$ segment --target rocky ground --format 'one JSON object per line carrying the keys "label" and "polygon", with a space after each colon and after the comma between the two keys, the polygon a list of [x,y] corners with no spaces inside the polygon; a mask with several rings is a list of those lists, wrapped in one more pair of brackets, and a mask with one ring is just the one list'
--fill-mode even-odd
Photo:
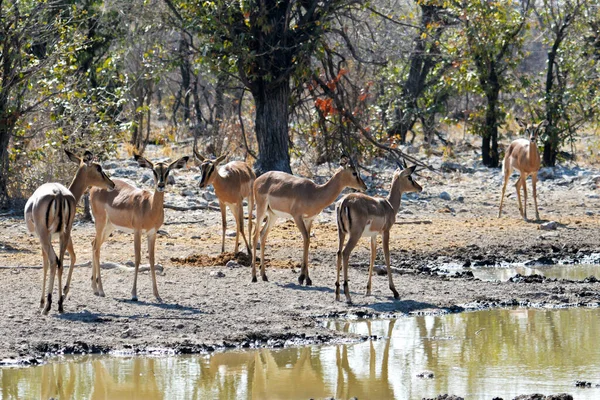
{"label": "rocky ground", "polygon": [[[406,313],[460,311],[466,308],[514,305],[540,306],[591,305],[600,304],[600,284],[594,278],[583,281],[559,281],[540,278],[510,282],[483,282],[471,278],[469,273],[449,275],[438,271],[450,263],[472,268],[510,263],[560,263],[597,262],[600,251],[599,199],[600,171],[592,166],[579,167],[573,164],[541,171],[538,195],[542,221],[524,221],[519,217],[512,178],[502,218],[497,218],[501,180],[500,171],[481,167],[473,150],[465,149],[462,156],[449,162],[434,156],[428,159],[440,173],[422,172],[415,178],[424,188],[423,193],[406,195],[392,233],[392,263],[401,300],[393,300],[385,276],[374,276],[373,296],[364,296],[369,250],[366,238],[351,257],[350,284],[354,305],[334,301],[335,263],[337,236],[333,207],[327,208],[315,222],[310,250],[310,271],[313,287],[299,286],[297,280],[302,252],[301,236],[291,221],[280,220],[271,233],[266,248],[269,282],[253,283],[245,255],[220,254],[220,217],[212,190],[202,191],[197,187],[198,168],[177,171],[166,198],[166,221],[157,244],[157,262],[164,267],[157,284],[164,303],[155,302],[148,272],[141,273],[138,290],[139,302],[130,301],[133,272],[126,263],[133,259],[133,239],[130,233],[115,232],[102,248],[104,298],[94,296],[89,283],[93,223],[77,222],[72,233],[78,260],[64,314],[57,314],[55,304],[49,316],[39,315],[41,288],[41,254],[38,240],[27,232],[20,209],[0,217],[0,289],[4,294],[0,303],[0,359],[35,359],[52,352],[96,352],[122,349],[149,351],[168,348],[184,352],[195,352],[230,346],[279,346],[296,343],[321,343],[348,339],[344,334],[327,330],[320,322],[323,317],[351,315],[372,316]],[[386,195],[394,167],[386,161],[376,160],[363,172],[370,194]],[[151,188],[152,174],[131,161],[117,161],[104,164],[111,177],[125,178],[142,187]],[[314,170],[314,179],[323,182],[333,172],[326,165]],[[230,213],[226,251],[233,251],[234,222]],[[542,222],[556,221],[556,230],[540,230]],[[530,193],[529,216],[535,216]],[[376,264],[384,264],[381,249]]]}

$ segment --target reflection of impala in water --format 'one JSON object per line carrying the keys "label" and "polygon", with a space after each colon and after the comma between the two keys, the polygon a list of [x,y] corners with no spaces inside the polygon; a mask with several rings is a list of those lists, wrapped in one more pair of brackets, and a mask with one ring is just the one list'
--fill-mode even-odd
{"label": "reflection of impala in water", "polygon": [[279,399],[325,397],[329,394],[323,379],[323,373],[319,358],[313,356],[311,347],[297,349],[293,348],[282,350],[276,353],[269,350],[259,350],[249,353],[216,353],[200,364],[200,375],[193,398],[210,398],[209,394],[213,393],[216,398],[235,398],[244,396],[254,399]]}
{"label": "reflection of impala in water", "polygon": [[[156,383],[155,364],[155,360],[151,358],[140,358],[133,361],[133,368],[130,375],[124,376],[118,372],[117,376],[121,379],[115,379],[113,374],[109,373],[105,365],[105,361],[95,360],[93,364],[94,375],[93,390],[90,400],[117,400],[121,399],[134,400],[160,400],[164,398],[162,389],[161,391]],[[109,360],[118,362],[121,360]],[[157,371],[159,375],[162,373]]]}
{"label": "reflection of impala in water", "polygon": [[[348,347],[352,348],[352,345],[345,345],[337,346],[336,351],[337,379],[337,384],[335,394],[335,398],[346,398],[355,397],[359,399],[391,399],[395,398],[394,393],[389,381],[389,355],[392,333],[396,320],[391,320],[388,326],[383,353],[381,360],[381,367],[379,376],[376,375],[377,368],[376,351],[372,340],[369,344],[369,372],[367,377],[358,375],[353,369],[353,365],[356,370],[356,363],[358,359],[354,358],[353,362],[349,362],[348,353]],[[369,336],[372,336],[371,325],[371,321],[366,321]]]}

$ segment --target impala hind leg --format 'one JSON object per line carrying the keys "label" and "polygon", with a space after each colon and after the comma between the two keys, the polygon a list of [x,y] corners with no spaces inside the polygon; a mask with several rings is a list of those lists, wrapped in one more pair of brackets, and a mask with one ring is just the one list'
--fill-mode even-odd
{"label": "impala hind leg", "polygon": [[69,254],[70,258],[70,265],[69,272],[68,274],[66,283],[64,287],[63,294],[66,297],[69,293],[72,274],[75,264],[76,260],[76,256],[74,250],[74,249],[71,237],[70,239],[69,237],[69,241],[67,245],[67,250]]}
{"label": "impala hind leg", "polygon": [[[256,273],[256,255],[258,243],[258,237],[263,234],[259,228],[267,216],[266,213],[266,204],[262,204],[257,201],[257,216],[256,225],[253,237],[252,265],[252,282],[257,282]],[[266,229],[266,222],[262,229],[262,230]],[[261,248],[264,248],[264,243],[261,243]]]}
{"label": "impala hind leg", "polygon": [[46,288],[46,284],[47,274],[49,266],[49,255],[46,251],[44,246],[42,246],[43,268],[42,292],[40,303],[40,308],[43,308],[45,303]]}
{"label": "impala hind leg", "polygon": [[277,219],[275,215],[269,214],[266,221],[265,225],[261,231],[260,235],[261,235],[260,239],[261,247],[261,276],[263,281],[268,281],[268,279],[265,270],[265,259],[264,254],[266,245],[266,241],[269,233],[273,226],[274,226]]}
{"label": "impala hind leg", "polygon": [[335,285],[336,286],[335,291],[336,301],[340,301],[340,285],[339,281],[340,277],[340,272],[342,268],[342,253],[343,245],[345,240],[346,234],[338,228],[338,248],[336,260],[336,273],[337,277]]}
{"label": "impala hind leg", "polygon": [[504,174],[503,185],[501,194],[500,205],[499,209],[498,218],[500,218],[502,213],[503,203],[505,197],[505,193],[508,181],[509,181],[512,171],[511,170],[509,165],[508,167],[508,161],[505,160],[504,165]]}
{"label": "impala hind leg", "polygon": [[54,278],[56,273],[57,266],[59,262],[58,258],[51,245],[52,244],[48,242],[46,250],[49,256],[49,280],[46,295],[46,299],[45,306],[42,312],[43,315],[47,315],[50,310],[52,302],[52,295],[54,282]]}
{"label": "impala hind leg", "polygon": [[[252,220],[253,222],[253,218],[254,198],[252,194],[252,192],[248,197],[248,240],[252,240],[253,238],[252,229],[253,225]],[[248,255],[251,256],[252,254],[250,246],[246,245],[249,247],[247,247]]]}
{"label": "impala hind leg", "polygon": [[371,295],[372,281],[372,277],[373,269],[377,251],[377,240],[376,236],[372,236],[371,239],[371,245],[370,264],[368,274],[368,281],[366,291],[366,296]]}
{"label": "impala hind leg", "polygon": [[537,172],[533,174],[532,175],[532,189],[534,201],[536,217],[536,220],[540,221],[539,210],[538,212],[537,192],[537,183],[538,179],[537,176]]}
{"label": "impala hind leg", "polygon": [[308,275],[308,254],[310,242],[310,238],[304,221],[301,217],[294,217],[294,220],[303,238],[303,258],[301,267],[301,271],[298,280],[299,284],[302,285],[306,278],[306,286],[313,284]]}
{"label": "impala hind leg", "polygon": [[236,207],[236,213],[233,215],[236,215],[236,227],[237,231],[236,236],[236,243],[235,252],[237,255],[238,249],[238,238],[240,233],[245,244],[249,254],[250,254],[250,249],[249,244],[244,231],[244,222],[243,205],[243,201],[244,200],[240,199]]}
{"label": "impala hind leg", "polygon": [[63,302],[64,304],[64,295],[62,291],[62,281],[64,262],[64,256],[70,240],[70,230],[69,230],[61,236],[60,241],[59,259],[57,267],[58,289],[57,291],[59,299],[58,302],[58,309],[59,313],[64,313]]}
{"label": "impala hind leg", "polygon": [[349,239],[342,253],[343,262],[344,282],[343,284],[346,300],[348,304],[351,304],[352,302],[349,289],[348,274],[348,270],[349,258],[352,251],[356,246],[360,238],[360,235],[354,236],[351,233]]}
{"label": "impala hind leg", "polygon": [[[226,204],[220,201],[219,200],[219,205],[221,214],[222,224],[222,242],[221,253],[224,253],[225,249],[224,247],[227,224],[226,217],[226,208],[227,208]],[[237,242],[238,238],[236,236],[236,252],[237,250]]]}
{"label": "impala hind leg", "polygon": [[394,284],[392,274],[390,261],[389,238],[389,231],[383,231],[383,247],[385,259],[387,270],[389,286],[390,289],[393,293],[395,300],[400,298],[399,294],[396,289]]}

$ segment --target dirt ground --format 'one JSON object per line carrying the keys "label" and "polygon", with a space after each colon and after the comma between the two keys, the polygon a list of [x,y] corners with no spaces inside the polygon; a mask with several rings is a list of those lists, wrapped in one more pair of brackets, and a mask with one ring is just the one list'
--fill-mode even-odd
{"label": "dirt ground", "polygon": [[[220,214],[215,210],[167,211],[163,234],[158,238],[156,256],[165,271],[158,276],[158,287],[164,303],[155,302],[148,272],[142,272],[138,282],[138,302],[129,301],[134,273],[130,267],[104,268],[102,274],[106,298],[94,296],[90,283],[91,242],[94,234],[93,223],[76,223],[73,233],[78,266],[74,270],[72,286],[63,314],[57,314],[55,302],[49,316],[40,316],[41,276],[41,252],[38,240],[27,232],[20,211],[0,217],[0,291],[4,294],[0,303],[0,359],[36,359],[53,352],[78,353],[118,350],[147,351],[170,349],[186,353],[231,346],[279,346],[295,343],[322,343],[348,339],[342,334],[324,328],[320,319],[330,316],[385,316],[399,313],[460,311],[466,308],[519,305],[530,306],[596,305],[600,303],[600,284],[593,279],[581,282],[531,279],[527,282],[482,282],[463,274],[453,278],[436,271],[450,263],[471,267],[509,263],[556,263],[597,262],[600,251],[600,208],[598,202],[598,170],[592,167],[556,170],[554,178],[540,182],[538,192],[542,221],[523,221],[519,216],[514,193],[514,176],[508,189],[503,218],[497,218],[501,179],[499,170],[446,171],[439,174],[423,173],[415,179],[425,188],[422,194],[406,196],[391,235],[394,278],[401,300],[393,300],[385,276],[373,276],[373,296],[365,296],[369,249],[365,238],[351,256],[350,285],[354,305],[334,301],[335,263],[337,232],[331,206],[314,222],[310,250],[311,287],[297,285],[302,248],[301,237],[292,221],[279,220],[266,242],[269,282],[251,283],[251,268],[242,265],[224,266],[234,255],[219,256],[221,239]],[[101,262],[124,264],[133,258],[133,235],[116,231],[102,248]],[[192,185],[197,171],[193,168],[178,174],[172,200],[186,187],[199,197],[202,192]],[[386,168],[379,174],[366,179],[376,193],[387,190],[392,169]],[[540,230],[541,222],[556,221],[559,227],[552,231]],[[226,237],[226,251],[232,252],[234,237]],[[380,245],[376,265],[384,264]],[[528,214],[534,216],[530,192]],[[229,233],[233,227],[233,217],[228,213]],[[240,264],[247,264],[247,259],[240,257]]]}

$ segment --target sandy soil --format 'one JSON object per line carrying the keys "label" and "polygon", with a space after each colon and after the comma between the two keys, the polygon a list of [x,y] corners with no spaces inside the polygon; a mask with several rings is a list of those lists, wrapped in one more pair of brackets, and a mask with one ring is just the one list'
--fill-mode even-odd
{"label": "sandy soil", "polygon": [[[513,184],[509,188],[503,218],[497,218],[501,177],[498,172],[478,168],[465,173],[423,174],[417,179],[425,189],[420,195],[407,196],[392,232],[392,262],[396,272],[393,276],[402,299],[394,300],[387,286],[387,276],[373,276],[373,296],[365,296],[368,260],[368,240],[364,238],[351,257],[350,284],[354,305],[334,301],[335,263],[337,235],[332,208],[326,209],[314,225],[310,253],[310,272],[313,287],[299,286],[297,280],[302,250],[300,235],[291,221],[280,220],[269,237],[266,247],[269,282],[251,283],[250,267],[243,266],[225,267],[232,254],[220,257],[220,214],[213,210],[179,211],[167,210],[164,231],[157,242],[157,260],[165,269],[158,277],[158,287],[164,303],[157,303],[153,297],[149,272],[141,273],[138,284],[138,302],[130,302],[133,271],[125,267],[102,270],[106,298],[93,296],[90,283],[91,242],[94,232],[93,223],[77,223],[73,232],[78,266],[74,270],[72,287],[62,315],[56,312],[56,303],[48,316],[40,316],[39,302],[41,294],[41,253],[38,240],[27,232],[20,213],[0,217],[0,289],[4,294],[0,303],[0,358],[30,359],[57,352],[75,353],[116,350],[145,351],[168,348],[183,352],[195,352],[230,346],[279,346],[292,343],[319,343],[348,339],[342,334],[325,329],[319,319],[329,316],[377,316],[397,313],[459,311],[463,308],[514,305],[586,305],[600,303],[600,283],[531,279],[527,282],[483,282],[464,276],[452,277],[438,274],[435,269],[449,263],[471,266],[521,262],[593,262],[600,249],[600,236],[597,169],[573,170],[539,184],[540,213],[544,221],[558,221],[558,230],[542,231],[539,222],[526,222],[519,218]],[[133,259],[132,234],[115,232],[102,249],[101,261],[123,264]],[[183,190],[193,190],[192,197],[202,194],[193,184],[196,169],[178,173],[169,201],[179,198]],[[388,188],[391,169],[379,166],[381,173],[366,180],[374,192],[382,193]],[[226,251],[233,251],[233,237],[226,237]],[[439,198],[442,191],[450,193],[451,201]],[[376,264],[383,264],[381,245]],[[233,229],[233,217],[229,214],[229,229]],[[530,194],[529,215],[534,216]]]}

